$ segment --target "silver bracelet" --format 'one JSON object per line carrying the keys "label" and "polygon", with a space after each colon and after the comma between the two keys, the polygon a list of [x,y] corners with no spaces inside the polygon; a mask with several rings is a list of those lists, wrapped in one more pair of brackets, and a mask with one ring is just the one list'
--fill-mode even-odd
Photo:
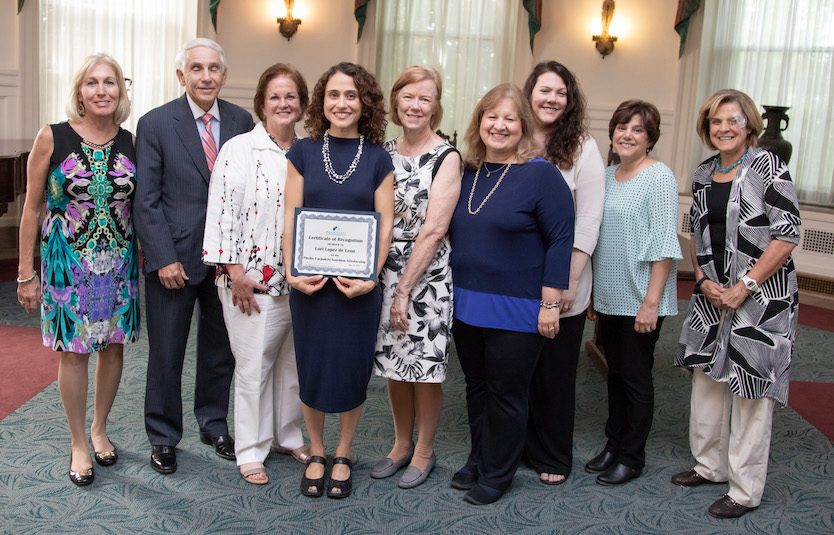
{"label": "silver bracelet", "polygon": [[560,303],[559,301],[549,302],[542,300],[541,299],[540,303],[540,307],[547,309],[553,309],[558,307]]}
{"label": "silver bracelet", "polygon": [[29,278],[23,279],[17,278],[16,281],[18,284],[22,284],[30,281],[36,278],[37,277],[37,273],[33,273]]}

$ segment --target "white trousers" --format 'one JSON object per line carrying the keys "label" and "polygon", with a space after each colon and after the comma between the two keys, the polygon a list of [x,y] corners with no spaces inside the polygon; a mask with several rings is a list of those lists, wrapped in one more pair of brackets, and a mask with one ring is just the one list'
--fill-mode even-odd
{"label": "white trousers", "polygon": [[718,482],[729,481],[729,496],[739,504],[749,507],[756,507],[760,504],[766,479],[771,438],[772,416],[775,402],[772,398],[748,399],[731,394],[727,383],[714,381],[698,368],[693,371],[690,424],[690,446],[697,463],[694,470],[707,479]]}
{"label": "white trousers", "polygon": [[265,461],[272,445],[291,450],[304,445],[301,429],[302,414],[289,303],[289,296],[275,297],[256,293],[255,298],[261,311],[248,316],[232,303],[232,291],[218,286],[218,293],[223,309],[224,320],[228,331],[231,348],[236,361],[235,373],[234,406],[235,450],[238,465]]}

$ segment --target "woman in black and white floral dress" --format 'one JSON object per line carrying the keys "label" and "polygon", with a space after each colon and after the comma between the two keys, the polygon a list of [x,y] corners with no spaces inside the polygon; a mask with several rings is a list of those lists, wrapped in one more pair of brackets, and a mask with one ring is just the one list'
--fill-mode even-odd
{"label": "woman in black and white floral dress", "polygon": [[[424,482],[435,463],[433,444],[442,402],[441,383],[445,380],[452,318],[452,278],[449,264],[450,246],[446,233],[460,193],[460,157],[455,148],[434,132],[442,117],[440,75],[431,67],[413,66],[402,72],[392,87],[390,119],[403,128],[403,135],[384,143],[395,165],[395,213],[393,241],[379,281],[383,297],[382,315],[376,346],[375,374],[388,379],[388,388],[395,427],[395,442],[391,452],[374,466],[370,477],[379,478],[389,477],[410,462],[409,467],[399,480],[400,488],[413,488]],[[415,422],[418,429],[418,440],[415,446],[412,439]]]}

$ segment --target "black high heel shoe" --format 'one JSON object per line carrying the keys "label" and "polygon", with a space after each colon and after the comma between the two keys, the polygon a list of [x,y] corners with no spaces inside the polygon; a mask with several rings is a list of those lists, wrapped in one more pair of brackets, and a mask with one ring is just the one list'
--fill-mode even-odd
{"label": "black high heel shoe", "polygon": [[110,466],[116,463],[118,459],[118,453],[114,444],[112,451],[98,452],[94,452],[94,458],[97,464],[101,466]]}
{"label": "black high heel shoe", "polygon": [[343,464],[351,468],[351,473],[346,480],[337,480],[330,478],[328,483],[327,494],[329,498],[334,498],[339,499],[347,497],[352,493],[352,463],[350,459],[345,457],[336,457],[334,460],[334,464]]}
{"label": "black high heel shoe", "polygon": [[314,479],[308,478],[306,475],[306,469],[301,481],[300,490],[302,495],[313,497],[321,497],[324,492],[324,485],[326,469],[326,459],[321,456],[310,456],[307,460],[306,464],[317,463],[324,465],[325,470],[321,477]]}
{"label": "black high heel shoe", "polygon": [[95,477],[94,472],[92,466],[88,469],[83,470],[79,471],[73,471],[71,467],[72,455],[71,456],[69,472],[69,478],[72,483],[80,487],[87,486],[93,483]]}

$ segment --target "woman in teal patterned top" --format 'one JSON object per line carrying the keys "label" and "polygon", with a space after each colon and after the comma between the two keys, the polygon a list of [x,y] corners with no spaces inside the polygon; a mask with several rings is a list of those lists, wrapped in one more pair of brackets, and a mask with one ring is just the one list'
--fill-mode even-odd
{"label": "woman in teal patterned top", "polygon": [[603,216],[598,243],[593,256],[593,305],[589,310],[589,319],[599,319],[599,331],[608,365],[608,398],[609,414],[605,429],[608,441],[603,452],[586,464],[586,471],[599,474],[596,482],[602,485],[619,485],[639,476],[645,464],[645,445],[651,427],[654,407],[654,391],[652,377],[653,353],[664,317],[677,314],[676,287],[676,259],[682,258],[676,231],[678,198],[675,178],[669,167],[647,156],[659,138],[660,115],[654,105],[638,100],[622,102],[614,113],[608,127],[613,151],[618,154],[622,163],[607,168]]}
{"label": "woman in teal patterned top", "polygon": [[[88,57],[75,75],[67,108],[69,121],[44,127],[38,133],[28,161],[27,192],[20,226],[19,301],[30,314],[40,307],[44,345],[60,353],[58,382],[72,437],[69,479],[78,486],[90,485],[94,477],[85,427],[89,353],[97,351],[95,411],[90,433],[98,465],[107,466],[116,463],[118,453],[106,434],[106,420],[116,395],[123,365],[123,344],[137,340],[139,321],[137,252],[131,212],[135,183],[133,136],[118,126],[131,112],[121,67],[108,55],[98,54]],[[47,214],[41,231],[41,283],[34,268],[33,248],[44,188],[47,192]]]}

